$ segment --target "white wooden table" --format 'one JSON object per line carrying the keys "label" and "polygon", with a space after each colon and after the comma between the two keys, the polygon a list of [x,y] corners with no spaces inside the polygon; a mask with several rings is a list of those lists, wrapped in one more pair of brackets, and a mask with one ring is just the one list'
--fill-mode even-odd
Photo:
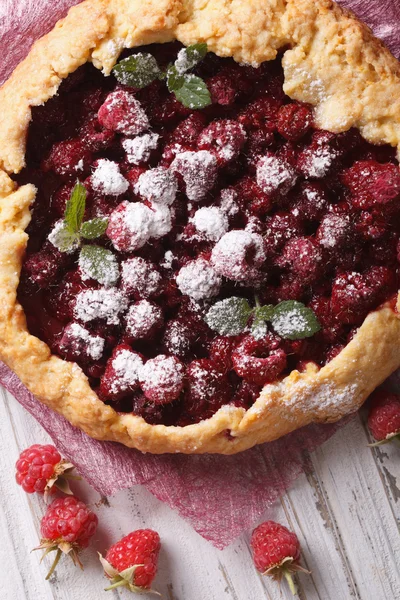
{"label": "white wooden table", "polygon": [[[45,443],[50,439],[37,423],[13,398],[0,388],[0,566],[0,600],[92,600],[128,598],[132,595],[126,591],[103,592],[105,582],[96,554],[130,531],[142,527],[154,528],[160,533],[163,545],[158,576],[154,584],[166,600],[279,600],[291,598],[289,591],[258,575],[253,566],[249,550],[249,531],[224,551],[218,551],[191,529],[187,523],[143,488],[137,487],[103,499],[86,484],[79,483],[79,495],[95,507],[101,523],[92,548],[84,553],[85,572],[75,569],[66,558],[48,583],[44,579],[49,560],[39,566],[39,552],[30,554],[30,550],[38,544],[39,520],[44,510],[43,500],[34,495],[28,497],[14,481],[14,464],[21,450],[34,443]],[[303,548],[303,564],[312,572],[312,576],[299,575],[299,597],[303,600],[400,600],[400,450],[393,445],[374,450],[367,447],[368,437],[361,418],[357,417],[310,457],[306,474],[300,476],[292,488],[265,516],[287,525],[298,534]]]}

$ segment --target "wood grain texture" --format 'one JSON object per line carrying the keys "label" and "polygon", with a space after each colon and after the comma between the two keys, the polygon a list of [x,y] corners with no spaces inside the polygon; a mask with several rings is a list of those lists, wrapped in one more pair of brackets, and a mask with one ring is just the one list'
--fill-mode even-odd
{"label": "wood grain texture", "polygon": [[[100,497],[83,482],[75,486],[79,495],[93,506],[99,516],[100,526],[92,547],[83,556],[86,571],[80,571],[64,560],[49,583],[44,581],[48,560],[39,566],[39,553],[29,553],[38,541],[39,521],[45,507],[39,497],[26,495],[14,482],[14,463],[20,451],[32,443],[48,441],[48,437],[34,419],[9,395],[0,388],[0,490],[2,501],[0,505],[0,564],[7,566],[7,576],[0,579],[0,600],[92,600],[129,598],[130,594],[124,591],[104,592],[104,580],[96,555],[128,531],[142,527],[151,527],[159,531],[163,542],[159,573],[154,585],[167,600],[287,600],[292,597],[286,588],[279,589],[275,583],[257,573],[252,564],[249,546],[250,532],[223,551],[218,551],[194,532],[188,524],[143,488],[136,487],[106,499]],[[398,600],[400,596],[400,538],[399,534],[400,502],[400,471],[399,450],[394,447],[372,449],[367,447],[368,438],[363,417],[358,417],[306,460],[306,471],[287,494],[264,516],[285,523],[298,534],[303,548],[303,565],[313,572],[311,576],[301,575],[298,579],[300,600]]]}

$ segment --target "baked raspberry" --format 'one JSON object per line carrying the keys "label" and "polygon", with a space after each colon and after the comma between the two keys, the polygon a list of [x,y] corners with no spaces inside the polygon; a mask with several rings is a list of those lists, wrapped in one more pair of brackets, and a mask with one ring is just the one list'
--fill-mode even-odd
{"label": "baked raspberry", "polygon": [[321,334],[328,343],[333,343],[339,338],[343,331],[343,324],[337,320],[332,312],[330,298],[326,296],[317,296],[310,301],[309,306],[315,313],[322,328],[321,330]]}
{"label": "baked raspberry", "polygon": [[151,133],[147,133],[131,138],[126,138],[121,142],[126,154],[127,163],[137,165],[148,163],[153,156],[154,156],[159,144],[160,135],[153,132]]}
{"label": "baked raspberry", "polygon": [[48,157],[42,164],[42,168],[44,172],[51,171],[61,176],[73,176],[77,177],[88,171],[92,160],[92,155],[89,149],[85,146],[81,140],[69,140],[56,143],[52,148]]}
{"label": "baked raspberry", "polygon": [[184,366],[176,357],[163,355],[159,355],[154,358],[147,361],[141,369],[139,373],[140,384],[144,393],[147,398],[157,404],[167,404],[178,398],[183,388],[184,380]]}
{"label": "baked raspberry", "polygon": [[202,131],[198,139],[198,149],[211,152],[217,158],[219,166],[223,166],[236,158],[239,154],[246,141],[247,136],[244,127],[235,120],[222,120],[214,121]]}
{"label": "baked raspberry", "polygon": [[293,214],[297,216],[301,215],[304,219],[312,221],[320,221],[328,208],[328,193],[324,185],[319,182],[304,182],[300,185],[296,199],[296,203],[292,210]]}
{"label": "baked raspberry", "polygon": [[69,488],[67,479],[69,473],[74,467],[72,464],[62,459],[60,454],[54,446],[49,444],[47,445],[34,444],[21,453],[16,463],[16,482],[29,494],[37,492],[44,494],[54,493],[58,488],[68,494],[72,493]]}
{"label": "baked raspberry", "polygon": [[92,335],[88,330],[77,323],[70,323],[63,330],[62,336],[57,345],[57,350],[61,356],[68,360],[82,362],[95,361],[101,358],[103,354],[105,343],[105,339],[97,335]]}
{"label": "baked raspberry", "polygon": [[371,397],[371,406],[368,418],[368,425],[374,438],[379,442],[386,443],[392,440],[398,441],[400,432],[400,396],[396,394],[391,394],[383,390],[376,390]]}
{"label": "baked raspberry", "polygon": [[212,207],[202,207],[196,211],[192,219],[193,226],[199,235],[207,241],[216,242],[228,231],[229,225],[228,218],[223,210],[220,208],[214,206]]}
{"label": "baked raspberry", "polygon": [[91,539],[96,531],[98,523],[98,518],[85,504],[75,497],[68,496],[64,498],[58,498],[51,503],[41,521],[41,541],[40,546],[36,549],[44,549],[46,554],[54,550],[57,551],[56,557],[46,579],[50,578],[56,567],[62,553],[66,554],[72,559],[74,564],[78,564],[82,568],[81,562],[79,558],[79,552],[88,546]]}
{"label": "baked raspberry", "polygon": [[308,146],[302,150],[298,156],[297,164],[297,168],[305,178],[323,178],[328,175],[331,169],[335,164],[340,155],[339,151],[321,139],[315,140]]}
{"label": "baked raspberry", "polygon": [[215,75],[207,80],[207,86],[211,95],[212,104],[219,104],[223,106],[231,106],[235,101],[237,93],[234,82],[227,74],[221,73]]}
{"label": "baked raspberry", "polygon": [[294,186],[297,180],[297,174],[290,164],[272,153],[270,152],[263,157],[258,161],[256,169],[256,174],[257,184],[265,194],[272,194],[278,192],[284,195],[288,193],[290,189]]}
{"label": "baked raspberry", "polygon": [[327,213],[322,219],[316,234],[316,239],[322,248],[331,251],[337,251],[345,248],[349,245],[353,245],[354,241],[354,229],[350,215],[343,215],[331,213]]}
{"label": "baked raspberry", "polygon": [[257,165],[261,157],[268,153],[275,144],[275,138],[274,134],[270,129],[266,128],[266,129],[251,130],[248,134],[248,138],[246,150],[246,157],[249,168],[252,172],[255,172]]}
{"label": "baked raspberry", "polygon": [[190,354],[196,354],[196,350],[203,348],[207,340],[207,336],[209,331],[207,326],[201,316],[188,312],[181,312],[177,318],[169,320],[166,324],[162,340],[162,345],[166,354],[174,355],[182,359],[187,359]]}
{"label": "baked raspberry", "polygon": [[[118,542],[109,548],[105,558],[100,558],[103,567],[108,578],[111,579],[111,588],[124,587],[133,592],[142,593],[150,590],[151,585],[157,571],[158,557],[161,545],[159,535],[154,531],[147,529],[141,529],[133,532],[124,537]],[[132,574],[131,578],[126,579],[126,571],[132,569]]]}
{"label": "baked raspberry", "polygon": [[152,122],[156,125],[164,127],[167,125],[172,125],[177,122],[178,119],[187,117],[190,114],[191,110],[186,107],[176,99],[175,95],[172,94],[158,104],[154,105],[153,106],[150,114]]}
{"label": "baked raspberry", "polygon": [[153,213],[150,208],[141,203],[132,203],[124,201],[111,213],[106,233],[116,249],[121,252],[132,252],[144,246],[151,236],[151,228],[153,217]]}
{"label": "baked raspberry", "polygon": [[117,401],[136,390],[139,385],[139,371],[143,364],[143,359],[141,355],[133,351],[129,345],[125,344],[120,344],[114,348],[111,358],[108,360],[106,368],[100,384],[100,392],[103,397],[110,400]]}
{"label": "baked raspberry", "polygon": [[143,166],[135,166],[130,169],[125,173],[125,177],[128,181],[130,186],[130,190],[134,193],[134,190],[140,176],[147,171],[147,168]]}
{"label": "baked raspberry", "polygon": [[185,152],[179,152],[175,157],[171,165],[171,170],[180,174],[185,185],[185,193],[189,200],[197,202],[203,199],[212,188],[216,180],[217,174],[217,161],[214,155],[207,150],[201,150],[196,152],[189,151]]}
{"label": "baked raspberry", "polygon": [[[233,216],[237,215],[240,216],[251,214],[262,217],[272,209],[274,199],[271,195],[265,194],[257,184],[256,180],[250,176],[245,176],[234,185],[230,194],[234,194],[234,211]],[[230,207],[232,203],[232,196],[230,201],[228,197],[229,205]],[[235,220],[239,220],[237,216]]]}
{"label": "baked raspberry", "polygon": [[147,116],[140,103],[133,94],[125,90],[118,90],[110,93],[98,111],[98,120],[103,127],[130,136],[138,135],[149,128],[149,121]]}
{"label": "baked raspberry", "polygon": [[59,188],[53,195],[51,199],[51,207],[55,210],[59,217],[64,217],[67,202],[70,198],[76,182],[69,182]]}
{"label": "baked raspberry", "polygon": [[217,273],[224,276],[229,279],[240,282],[250,282],[259,279],[259,270],[265,261],[265,256],[263,238],[258,234],[242,230],[234,230],[225,234],[214,247],[212,251],[212,265]]}
{"label": "baked raspberry", "polygon": [[252,406],[256,401],[259,397],[261,392],[261,388],[259,385],[243,380],[240,384],[235,393],[231,403],[235,406],[242,408],[246,410]]}
{"label": "baked raspberry", "polygon": [[207,120],[204,114],[200,112],[195,112],[180,123],[174,130],[171,135],[169,142],[171,144],[178,144],[190,146],[194,149],[200,134],[203,130],[207,123]]}
{"label": "baked raspberry", "polygon": [[141,174],[134,188],[135,193],[145,199],[153,203],[169,206],[175,201],[178,188],[178,183],[176,177],[173,172],[163,167],[156,167],[158,168],[151,169]]}
{"label": "baked raspberry", "polygon": [[266,337],[260,340],[256,340],[251,336],[246,336],[233,352],[232,357],[233,367],[236,373],[245,380],[261,386],[271,382],[275,381],[286,367],[286,355],[283,349],[279,347],[279,338],[268,334]]}
{"label": "baked raspberry", "polygon": [[63,323],[70,322],[73,318],[73,310],[76,298],[79,293],[80,292],[88,287],[86,283],[82,279],[78,271],[74,271],[66,274],[62,282],[57,286],[53,286],[48,289],[46,295],[47,303],[50,313]]}
{"label": "baked raspberry", "polygon": [[24,263],[24,269],[32,282],[33,282],[41,288],[47,288],[56,282],[59,276],[62,265],[59,254],[54,247],[53,252],[49,249],[42,249],[38,252],[30,255]]}
{"label": "baked raspberry", "polygon": [[237,338],[233,337],[228,337],[220,336],[213,340],[210,346],[210,357],[214,364],[218,366],[222,371],[227,372],[232,368],[232,360],[231,355],[233,350],[237,344]]}
{"label": "baked raspberry", "polygon": [[106,195],[119,196],[128,191],[129,183],[121,173],[119,166],[116,162],[106,159],[99,159],[94,165],[94,170],[90,178],[90,186],[95,192]]}
{"label": "baked raspberry", "polygon": [[88,121],[81,127],[79,135],[81,140],[85,147],[92,152],[101,152],[111,147],[114,141],[115,137],[114,131],[103,127],[97,118],[94,118]]}
{"label": "baked raspberry", "polygon": [[392,272],[388,268],[376,266],[371,268],[363,273],[349,272],[338,275],[333,283],[332,291],[331,304],[332,310],[337,319],[343,323],[352,324],[356,325],[360,324],[370,310],[394,288],[395,282]]}
{"label": "baked raspberry", "polygon": [[123,291],[129,296],[138,299],[146,299],[157,295],[161,289],[162,277],[153,264],[140,257],[133,257],[121,263],[121,281]]}
{"label": "baked raspberry", "polygon": [[173,208],[160,203],[144,201],[144,204],[150,208],[151,212],[150,233],[150,237],[156,239],[162,238],[171,232],[174,222],[175,212]]}
{"label": "baked raspberry", "polygon": [[342,173],[342,181],[351,190],[351,200],[354,206],[359,209],[364,209],[378,205],[383,205],[393,200],[399,196],[400,192],[400,171],[398,165],[390,163],[385,164],[381,164],[373,160],[356,162],[353,166]]}
{"label": "baked raspberry", "polygon": [[125,312],[128,307],[128,299],[121,291],[115,288],[105,289],[107,288],[100,288],[98,289],[87,289],[82,291],[77,295],[74,307],[74,317],[79,321],[83,323],[101,321],[108,325],[119,325],[121,316]]}
{"label": "baked raspberry", "polygon": [[277,120],[277,115],[280,105],[280,101],[271,96],[264,96],[249,104],[241,113],[238,118],[238,121],[247,129],[264,129],[269,128],[271,131],[276,130]]}
{"label": "baked raspberry", "polygon": [[126,318],[126,330],[125,332],[126,338],[132,342],[139,339],[151,339],[157,331],[162,327],[164,321],[162,309],[157,305],[147,300],[141,300],[130,306]]}
{"label": "baked raspberry", "polygon": [[312,120],[312,114],[310,109],[308,106],[296,103],[291,103],[280,107],[277,117],[277,130],[285,139],[292,141],[296,141],[303,137],[307,133],[311,126]]}
{"label": "baked raspberry", "polygon": [[202,257],[190,262],[181,268],[176,278],[177,285],[182,294],[186,295],[195,300],[202,300],[211,298],[219,294],[222,281],[220,276],[211,263]]}
{"label": "baked raspberry", "polygon": [[304,283],[310,283],[315,281],[323,274],[323,255],[319,248],[311,238],[293,238],[285,245],[282,254],[276,262],[280,267],[289,269],[293,274],[303,280]]}
{"label": "baked raspberry", "polygon": [[189,398],[188,403],[188,412],[193,415],[200,414],[210,408],[216,411],[219,407],[228,402],[231,395],[231,387],[226,374],[218,368],[218,366],[208,359],[193,360],[188,366],[186,374],[187,380]]}

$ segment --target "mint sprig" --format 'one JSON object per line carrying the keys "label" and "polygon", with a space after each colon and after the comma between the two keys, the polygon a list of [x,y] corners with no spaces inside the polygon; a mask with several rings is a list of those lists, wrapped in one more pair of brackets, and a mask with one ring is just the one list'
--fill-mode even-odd
{"label": "mint sprig", "polygon": [[231,297],[218,302],[211,307],[205,316],[205,320],[209,327],[221,335],[232,336],[238,335],[248,329],[255,339],[262,339],[268,332],[268,323],[270,323],[275,332],[284,339],[296,340],[311,337],[320,330],[320,325],[314,312],[302,303],[295,301],[283,301],[276,306],[270,305],[261,306],[258,302],[253,309],[245,298]]}
{"label": "mint sprig", "polygon": [[108,287],[116,285],[119,278],[119,265],[116,256],[109,250],[100,246],[94,245],[84,245],[81,250],[79,260],[79,265],[82,271],[87,278],[91,278]]}
{"label": "mint sprig", "polygon": [[105,233],[108,225],[108,218],[95,218],[82,224],[80,231],[81,236],[85,239],[92,240],[97,238],[101,236]]}
{"label": "mint sprig", "polygon": [[73,234],[78,234],[81,227],[84,216],[86,204],[87,191],[84,185],[78,181],[73,189],[70,197],[66,204],[65,214],[64,215],[64,222],[67,229]]}
{"label": "mint sprig", "polygon": [[157,79],[165,79],[169,91],[175,94],[177,100],[187,107],[193,109],[201,109],[211,104],[211,95],[204,80],[188,72],[196,66],[207,54],[207,44],[200,43],[186,47],[179,51],[176,61],[164,73],[160,68],[152,55],[147,53],[140,53],[122,60],[113,68],[113,72],[118,81],[122,84],[141,89]]}

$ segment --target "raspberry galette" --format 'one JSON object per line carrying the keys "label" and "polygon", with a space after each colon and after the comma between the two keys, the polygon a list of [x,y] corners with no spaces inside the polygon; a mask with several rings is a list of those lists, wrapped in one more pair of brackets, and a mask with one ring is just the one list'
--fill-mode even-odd
{"label": "raspberry galette", "polygon": [[38,398],[96,439],[113,440],[148,452],[233,453],[276,438],[309,423],[334,421],[358,408],[375,387],[400,365],[400,324],[396,310],[400,252],[400,171],[395,149],[400,145],[400,72],[398,63],[355,17],[325,0],[190,1],[87,0],[71,10],[49,35],[39,41],[0,92],[0,357]]}

